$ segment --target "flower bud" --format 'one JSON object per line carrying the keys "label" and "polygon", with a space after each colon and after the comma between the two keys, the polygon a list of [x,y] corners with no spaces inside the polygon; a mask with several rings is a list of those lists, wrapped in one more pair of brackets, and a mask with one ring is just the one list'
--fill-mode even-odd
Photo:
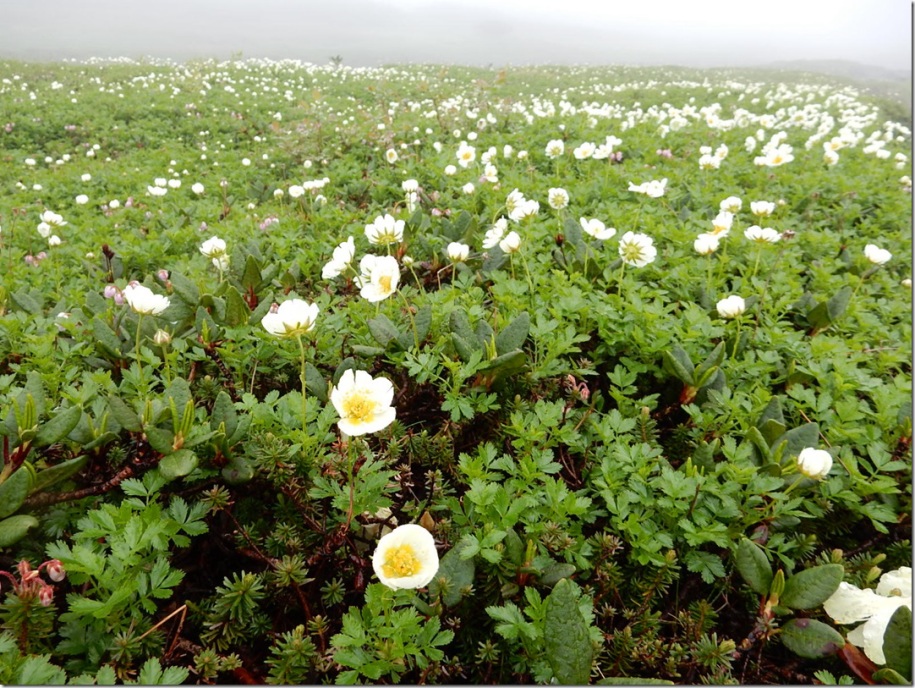
{"label": "flower bud", "polygon": [[48,575],[53,582],[60,582],[66,577],[66,573],[62,563],[57,559],[52,559],[46,563],[46,568]]}
{"label": "flower bud", "polygon": [[155,333],[153,337],[154,343],[160,346],[166,346],[171,343],[172,337],[166,330],[158,329]]}
{"label": "flower bud", "polygon": [[54,591],[53,587],[47,585],[43,585],[40,589],[38,595],[41,606],[47,607],[51,605],[53,601],[54,595]]}

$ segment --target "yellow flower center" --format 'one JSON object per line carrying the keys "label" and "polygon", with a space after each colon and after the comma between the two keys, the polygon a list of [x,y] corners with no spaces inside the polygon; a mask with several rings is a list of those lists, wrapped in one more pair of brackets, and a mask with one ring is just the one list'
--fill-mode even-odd
{"label": "yellow flower center", "polygon": [[633,243],[627,243],[621,246],[623,260],[632,261],[636,261],[641,260],[643,255],[642,248],[640,245]]}
{"label": "yellow flower center", "polygon": [[387,577],[392,578],[406,577],[416,575],[421,570],[421,564],[414,551],[411,545],[407,544],[393,547],[386,553],[385,561],[382,566],[382,570]]}
{"label": "yellow flower center", "polygon": [[343,415],[350,421],[355,424],[367,423],[375,416],[376,401],[369,396],[366,392],[357,390],[346,397],[343,401]]}
{"label": "yellow flower center", "polygon": [[392,277],[389,275],[383,275],[378,278],[378,284],[381,289],[386,293],[392,292]]}

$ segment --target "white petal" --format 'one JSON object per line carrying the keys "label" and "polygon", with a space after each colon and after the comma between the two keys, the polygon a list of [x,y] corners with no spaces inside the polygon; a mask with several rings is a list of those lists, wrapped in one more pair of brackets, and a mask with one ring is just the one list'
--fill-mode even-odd
{"label": "white petal", "polygon": [[824,610],[834,621],[840,624],[852,624],[870,618],[877,600],[877,596],[872,589],[861,590],[847,583],[841,582],[836,592],[824,602]]}

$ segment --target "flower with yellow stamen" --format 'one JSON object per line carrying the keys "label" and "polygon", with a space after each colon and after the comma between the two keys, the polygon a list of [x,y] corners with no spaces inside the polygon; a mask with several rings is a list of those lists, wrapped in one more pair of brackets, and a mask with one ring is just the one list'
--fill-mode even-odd
{"label": "flower with yellow stamen", "polygon": [[415,524],[408,524],[399,526],[381,538],[372,557],[373,568],[381,583],[392,589],[413,589],[427,586],[436,575],[439,565],[439,560],[433,536],[422,526]]}
{"label": "flower with yellow stamen", "polygon": [[338,428],[347,435],[354,436],[378,432],[395,420],[397,410],[391,406],[394,394],[393,384],[385,378],[372,378],[367,372],[348,369],[343,374],[338,383],[331,392],[330,397],[331,402],[340,417]]}

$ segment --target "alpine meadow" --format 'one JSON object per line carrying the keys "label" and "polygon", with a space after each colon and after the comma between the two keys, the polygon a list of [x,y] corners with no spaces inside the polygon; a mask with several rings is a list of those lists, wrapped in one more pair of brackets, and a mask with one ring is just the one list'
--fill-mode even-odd
{"label": "alpine meadow", "polygon": [[792,684],[911,683],[912,196],[910,113],[894,101],[826,77],[791,72],[647,67],[360,67],[238,57],[230,60],[97,59],[0,66],[0,684]]}

